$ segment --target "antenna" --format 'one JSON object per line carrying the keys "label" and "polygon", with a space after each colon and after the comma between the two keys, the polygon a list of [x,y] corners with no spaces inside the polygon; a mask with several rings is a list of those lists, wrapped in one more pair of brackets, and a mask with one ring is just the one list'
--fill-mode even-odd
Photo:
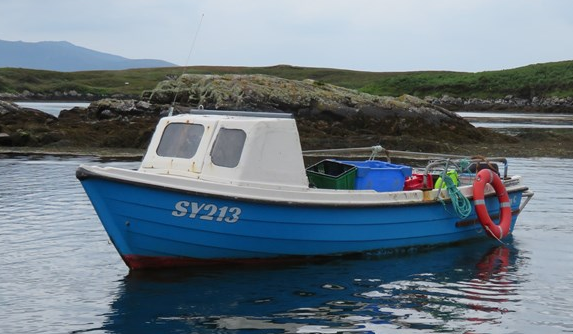
{"label": "antenna", "polygon": [[[202,14],[194,36],[188,56],[184,65],[183,70],[181,76],[187,71],[187,69],[192,53],[194,49],[197,38],[201,27],[204,15],[205,14]],[[174,106],[179,92],[179,86],[178,88],[177,86],[175,95],[171,105],[169,108],[169,114],[167,115],[172,116],[174,110]]]}

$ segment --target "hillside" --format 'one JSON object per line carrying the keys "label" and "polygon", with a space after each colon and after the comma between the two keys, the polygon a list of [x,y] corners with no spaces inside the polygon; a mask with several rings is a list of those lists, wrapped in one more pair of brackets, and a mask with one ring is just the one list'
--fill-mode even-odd
{"label": "hillside", "polygon": [[550,63],[536,64],[518,68],[499,71],[492,71],[473,73],[449,72],[414,72],[382,76],[371,83],[361,87],[362,91],[378,95],[392,95],[404,92],[418,96],[440,96],[447,95],[459,97],[492,98],[499,98],[509,95],[525,99],[531,99],[535,97],[568,97],[573,96],[573,61],[565,61]]}
{"label": "hillside", "polygon": [[[423,98],[427,96],[441,97],[447,95],[452,97],[469,98],[496,99],[512,96],[516,98],[525,99],[556,97],[573,97],[573,61],[537,64],[514,69],[473,73],[428,71],[424,72],[367,72],[321,68],[308,68],[283,65],[268,67],[217,67],[193,66],[184,69],[180,67],[135,69],[114,71],[94,71],[66,72],[44,71],[8,68],[0,68],[0,98],[8,93],[18,95],[25,91],[37,94],[49,95],[58,92],[74,91],[80,94],[89,94],[96,98],[117,95],[129,97],[139,97],[144,90],[153,90],[160,81],[180,76],[183,72],[188,74],[262,74],[296,80],[310,79],[380,96],[398,96],[407,94]],[[43,98],[39,95],[31,98]]]}
{"label": "hillside", "polygon": [[76,71],[99,70],[120,70],[134,68],[147,68],[175,66],[175,65],[161,60],[145,59],[130,59],[77,46],[66,41],[55,42],[51,41],[34,43],[18,41],[8,41],[0,40],[0,68],[5,67],[34,69],[67,72]]}

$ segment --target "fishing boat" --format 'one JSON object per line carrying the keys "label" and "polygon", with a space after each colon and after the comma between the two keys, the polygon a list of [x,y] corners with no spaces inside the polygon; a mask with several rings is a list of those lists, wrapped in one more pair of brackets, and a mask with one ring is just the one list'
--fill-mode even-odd
{"label": "fishing boat", "polygon": [[[512,233],[518,216],[533,195],[520,176],[508,176],[507,159],[488,159],[394,151],[375,146],[369,148],[302,152],[295,119],[289,114],[274,113],[228,112],[200,110],[161,118],[138,170],[81,165],[76,173],[114,246],[128,267],[134,269],[229,263],[245,263],[275,261],[449,244],[487,237],[502,240]],[[391,163],[390,158],[402,154],[414,159],[422,157],[430,159],[425,166]],[[370,150],[370,157],[358,159],[325,157],[360,151]]]}

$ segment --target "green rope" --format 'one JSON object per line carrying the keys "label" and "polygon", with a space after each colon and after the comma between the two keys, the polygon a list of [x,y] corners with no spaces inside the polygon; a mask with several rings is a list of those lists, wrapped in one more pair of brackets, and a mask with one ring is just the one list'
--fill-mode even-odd
{"label": "green rope", "polygon": [[471,161],[468,159],[461,159],[458,164],[459,164],[460,172],[464,173],[465,172],[469,171],[469,166],[471,165]]}
{"label": "green rope", "polygon": [[[465,197],[457,187],[454,182],[450,176],[446,174],[446,170],[444,170],[441,177],[443,182],[444,182],[453,206],[456,213],[461,219],[467,218],[470,214],[472,210],[471,203],[467,197]],[[445,203],[440,197],[440,200],[445,208]]]}

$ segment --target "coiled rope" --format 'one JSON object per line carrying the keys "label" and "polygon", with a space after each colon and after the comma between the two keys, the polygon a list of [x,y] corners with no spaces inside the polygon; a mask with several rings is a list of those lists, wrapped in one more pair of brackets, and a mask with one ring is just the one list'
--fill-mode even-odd
{"label": "coiled rope", "polygon": [[[471,203],[468,198],[463,195],[456,185],[451,177],[447,173],[449,161],[449,159],[442,173],[441,177],[442,181],[446,186],[447,191],[455,211],[456,215],[462,219],[467,218],[471,214],[472,210]],[[446,209],[445,201],[440,197],[438,192],[438,198]],[[462,162],[463,167],[460,169],[463,170],[468,166]]]}

